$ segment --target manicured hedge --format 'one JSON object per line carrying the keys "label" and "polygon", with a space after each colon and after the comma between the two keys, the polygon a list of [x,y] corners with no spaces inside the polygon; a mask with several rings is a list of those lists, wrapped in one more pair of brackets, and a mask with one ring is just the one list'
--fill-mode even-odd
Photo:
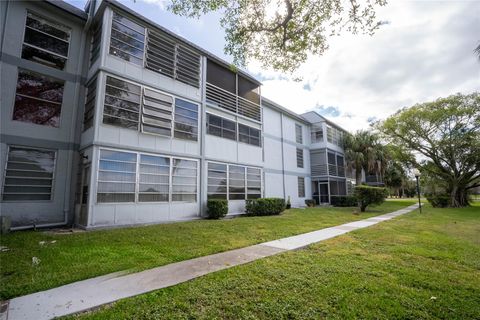
{"label": "manicured hedge", "polygon": [[261,198],[253,200],[246,200],[246,214],[250,216],[258,216],[277,215],[284,211],[286,206],[285,200],[280,198]]}
{"label": "manicured hedge", "polygon": [[358,202],[355,196],[331,196],[331,205],[338,207],[354,207],[358,205]]}
{"label": "manicured hedge", "polygon": [[450,197],[447,195],[427,195],[426,197],[429,202],[433,207],[438,208],[444,208],[449,206],[450,202]]}
{"label": "manicured hedge", "polygon": [[354,190],[354,195],[356,198],[361,212],[365,212],[367,206],[372,204],[376,204],[378,205],[384,202],[386,197],[388,196],[388,191],[386,188],[376,187],[362,185],[360,186],[356,186]]}
{"label": "manicured hedge", "polygon": [[218,219],[224,217],[228,212],[228,201],[224,199],[211,199],[207,201],[207,210],[208,218],[213,219]]}

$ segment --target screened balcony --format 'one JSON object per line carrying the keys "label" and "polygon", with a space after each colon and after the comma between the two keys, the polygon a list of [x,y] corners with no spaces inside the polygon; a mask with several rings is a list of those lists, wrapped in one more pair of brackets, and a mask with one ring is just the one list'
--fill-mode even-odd
{"label": "screened balcony", "polygon": [[257,121],[261,121],[260,100],[260,91],[259,84],[253,82],[238,74],[208,59],[207,67],[206,100],[208,104],[230,111]]}

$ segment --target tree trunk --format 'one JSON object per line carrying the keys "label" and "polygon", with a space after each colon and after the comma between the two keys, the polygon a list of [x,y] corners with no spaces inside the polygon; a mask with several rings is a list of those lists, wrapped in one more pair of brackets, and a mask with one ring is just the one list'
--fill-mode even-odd
{"label": "tree trunk", "polygon": [[468,198],[468,194],[465,185],[459,185],[457,181],[452,181],[449,186],[450,192],[449,191],[450,197],[450,207],[465,207],[469,205]]}
{"label": "tree trunk", "polygon": [[356,182],[356,186],[360,186],[362,183],[362,170],[355,169]]}

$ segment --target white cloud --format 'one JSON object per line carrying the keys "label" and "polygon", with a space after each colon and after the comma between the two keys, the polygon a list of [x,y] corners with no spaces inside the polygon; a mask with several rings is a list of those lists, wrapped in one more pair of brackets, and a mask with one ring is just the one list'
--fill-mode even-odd
{"label": "white cloud", "polygon": [[384,118],[402,107],[460,92],[468,93],[480,88],[480,65],[472,50],[480,42],[479,32],[480,2],[450,1],[393,1],[379,10],[377,15],[380,20],[391,22],[383,26],[373,37],[360,35],[343,35],[329,40],[330,48],[323,57],[312,57],[297,71],[304,81],[294,82],[293,77],[262,69],[258,63],[251,63],[248,69],[254,74],[259,74],[263,80],[262,95],[267,97],[299,113],[311,110],[317,105],[331,106],[340,110],[340,116],[331,119],[347,129],[352,130],[368,127],[369,121],[374,117],[378,119]]}
{"label": "white cloud", "polygon": [[140,0],[148,4],[152,4],[156,5],[162,10],[166,10],[168,5],[170,1],[168,0]]}

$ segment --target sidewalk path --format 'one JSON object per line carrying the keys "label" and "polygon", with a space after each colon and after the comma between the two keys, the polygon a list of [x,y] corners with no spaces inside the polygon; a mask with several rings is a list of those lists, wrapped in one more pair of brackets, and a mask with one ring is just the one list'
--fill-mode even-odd
{"label": "sidewalk path", "polygon": [[83,311],[122,299],[178,284],[216,271],[229,268],[283,252],[300,248],[359,229],[364,228],[409,212],[416,209],[419,205],[413,205],[403,209],[386,214],[362,220],[281,239],[247,247],[171,264],[131,274],[127,274],[120,272],[81,281],[45,291],[14,298],[2,306],[0,312],[0,320],[25,320],[29,319],[36,320],[49,319]]}

